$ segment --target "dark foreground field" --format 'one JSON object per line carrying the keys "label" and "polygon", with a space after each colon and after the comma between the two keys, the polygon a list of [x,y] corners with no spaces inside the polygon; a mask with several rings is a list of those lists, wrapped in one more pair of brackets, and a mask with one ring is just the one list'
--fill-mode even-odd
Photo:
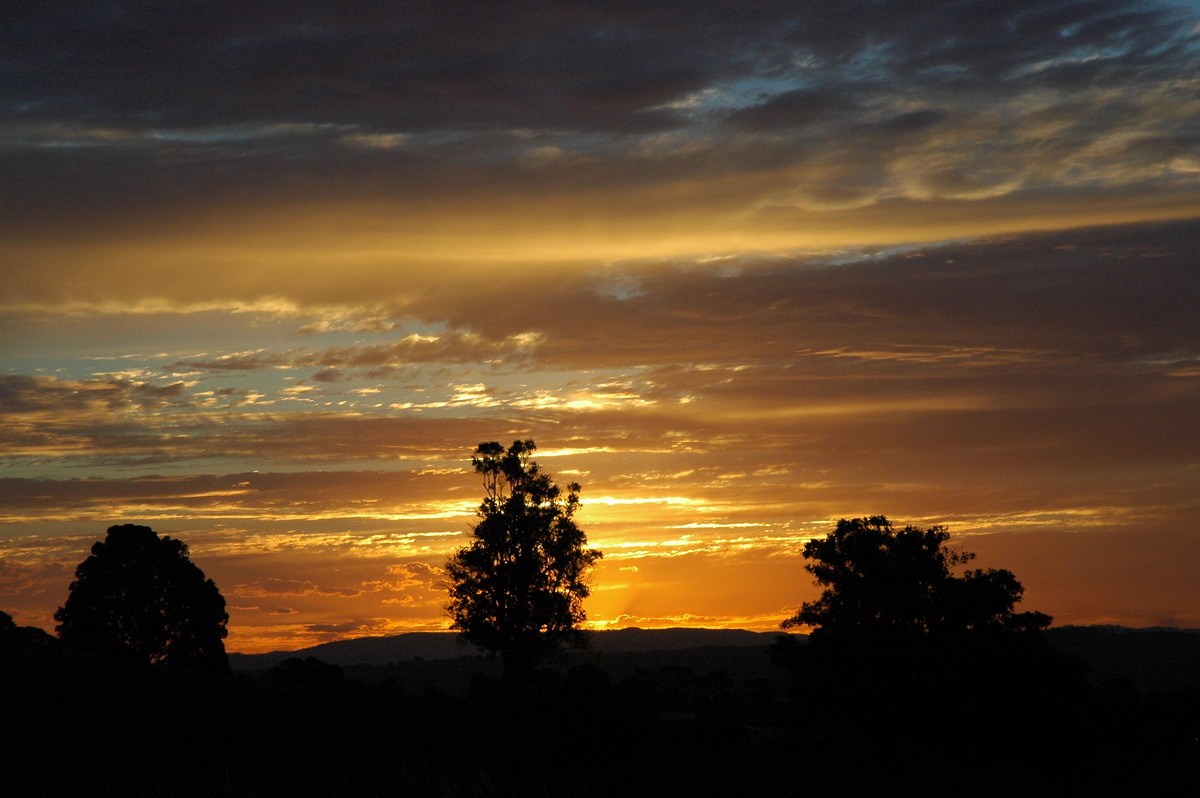
{"label": "dark foreground field", "polygon": [[1055,683],[1000,679],[992,688],[963,673],[934,674],[935,699],[844,696],[772,661],[767,645],[709,646],[660,651],[600,651],[577,656],[519,686],[502,684],[492,663],[474,657],[338,667],[312,659],[295,659],[263,669],[217,675],[147,668],[71,653],[43,641],[11,640],[0,643],[0,712],[6,736],[0,755],[0,793],[7,796],[637,796],[799,795],[814,796],[1103,796],[1200,794],[1200,674],[1189,683],[1200,654],[1200,637],[1171,632],[1145,637],[1114,636],[1112,630],[1082,630],[1059,639],[1060,649],[1095,660],[1091,680],[1074,679],[1084,664],[1070,656],[1055,660]]}

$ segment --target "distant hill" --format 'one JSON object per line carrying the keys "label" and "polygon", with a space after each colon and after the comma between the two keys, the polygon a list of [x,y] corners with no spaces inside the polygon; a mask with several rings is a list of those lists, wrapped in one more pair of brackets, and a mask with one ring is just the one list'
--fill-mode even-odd
{"label": "distant hill", "polygon": [[[230,654],[231,667],[236,670],[252,670],[272,667],[285,659],[313,657],[336,665],[380,665],[416,659],[438,660],[477,655],[477,649],[459,644],[455,632],[414,632],[391,636],[362,638],[332,642],[293,651],[279,651],[262,654]],[[614,653],[679,651],[709,647],[767,647],[781,632],[755,632],[743,630],[679,628],[649,630],[630,628],[589,632],[589,648],[596,652]]]}
{"label": "distant hill", "polygon": [[[289,796],[524,796],[568,791],[583,798],[616,795],[833,795],[1020,796],[1031,795],[1191,795],[1200,781],[1200,633],[1185,630],[1063,626],[1048,633],[1058,649],[1091,662],[1094,691],[1055,675],[996,680],[997,671],[955,681],[967,696],[929,703],[868,692],[867,701],[810,701],[822,685],[806,681],[798,695],[786,670],[775,665],[767,650],[776,633],[685,629],[595,632],[595,651],[572,653],[559,674],[545,674],[531,692],[500,690],[500,663],[457,646],[449,632],[351,640],[290,652],[233,657],[236,668],[263,668],[288,657],[309,656],[345,662],[409,657],[386,664],[341,664],[345,679],[326,682],[218,674],[124,662],[68,649],[46,635],[0,634],[0,710],[14,730],[0,750],[2,796]],[[163,717],[174,718],[169,743],[182,757],[163,754]],[[830,737],[829,729],[869,730],[874,736]]]}
{"label": "distant hill", "polygon": [[[1109,626],[1066,626],[1047,629],[1047,639],[1061,653],[1081,658],[1089,666],[1089,682],[1099,685],[1115,680],[1128,680],[1144,691],[1169,691],[1187,687],[1200,688],[1200,630],[1165,628],[1137,629]],[[710,659],[715,650],[767,648],[780,633],[739,630],[679,628],[661,629],[627,629],[589,632],[590,654],[572,655],[574,659],[615,667],[621,662],[658,662],[671,654],[698,663]],[[404,662],[452,660],[479,655],[477,648],[459,645],[456,634],[448,632],[416,632],[398,635],[344,640],[291,651],[279,651],[262,654],[230,654],[231,667],[236,670],[258,670],[272,667],[287,659],[312,657],[341,666],[381,666]],[[709,655],[699,656],[698,649],[710,649]],[[662,654],[650,660],[641,655]],[[615,658],[616,654],[635,657]]]}
{"label": "distant hill", "polygon": [[1088,679],[1092,684],[1101,685],[1114,680],[1127,680],[1143,691],[1164,692],[1185,688],[1200,688],[1200,630],[1192,629],[1160,628],[1133,629],[1115,626],[1065,626],[1049,629],[1045,634],[1050,642],[1060,653],[1081,658],[1089,665]]}

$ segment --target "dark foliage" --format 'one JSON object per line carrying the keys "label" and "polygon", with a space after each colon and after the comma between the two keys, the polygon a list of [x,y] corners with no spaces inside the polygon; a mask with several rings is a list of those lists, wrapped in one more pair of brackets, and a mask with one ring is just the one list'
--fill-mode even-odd
{"label": "dark foliage", "polygon": [[[882,684],[871,695],[831,713],[824,683],[814,683],[793,703],[769,679],[732,677],[724,668],[731,652],[710,649],[612,654],[620,672],[597,652],[578,652],[590,662],[562,669],[541,669],[521,683],[458,670],[465,687],[453,697],[438,689],[407,691],[387,678],[367,683],[349,677],[337,687],[298,680],[153,667],[25,641],[0,646],[0,710],[11,732],[0,757],[4,798],[56,796],[196,796],[394,798],[516,798],[520,796],[726,796],[731,795],[1055,797],[1195,795],[1199,782],[1200,691],[1142,694],[1128,683],[1066,688],[1046,669],[1031,669],[986,691],[978,686],[1026,661],[1018,651],[959,653],[943,674],[942,697],[921,699],[958,708],[938,717],[920,703],[889,702]],[[333,671],[303,660],[288,673]],[[410,662],[431,674],[450,663]],[[811,647],[790,636],[801,656]]]}
{"label": "dark foliage", "polygon": [[783,622],[782,627],[811,626],[814,641],[829,639],[870,641],[874,644],[923,636],[953,637],[968,633],[986,633],[1028,631],[1048,627],[1052,618],[1037,612],[1015,613],[1024,589],[1009,570],[971,569],[959,576],[952,569],[973,560],[975,554],[948,548],[949,533],[943,527],[895,529],[884,516],[839,520],[834,530],[823,539],[808,541],[803,549],[807,569],[824,589],[818,600],[804,603],[797,614]]}
{"label": "dark foliage", "polygon": [[480,443],[472,461],[475,471],[483,476],[485,491],[471,543],[455,552],[446,564],[450,597],[448,609],[463,641],[501,655],[507,675],[527,674],[562,645],[582,646],[587,642],[580,627],[585,618],[582,602],[591,592],[586,580],[593,563],[602,556],[599,551],[586,549],[586,536],[572,518],[579,505],[579,484],[568,484],[566,496],[529,456],[537,449],[532,440],[516,441],[506,450],[497,442]]}
{"label": "dark foliage", "polygon": [[37,645],[55,645],[58,641],[40,628],[28,626],[24,627],[18,627],[10,614],[0,610],[0,644],[7,642],[21,641]]}
{"label": "dark foliage", "polygon": [[228,670],[228,661],[224,646],[228,618],[224,600],[216,586],[189,558],[187,545],[168,536],[159,537],[150,527],[127,524],[108,528],[106,540],[93,545],[90,556],[77,567],[66,603],[55,612],[59,637],[70,648],[134,662],[199,667],[212,670]]}
{"label": "dark foliage", "polygon": [[263,675],[263,679],[276,684],[287,685],[309,689],[335,692],[345,688],[346,682],[342,669],[336,665],[324,662],[314,657],[286,659],[278,665],[270,669]]}
{"label": "dark foliage", "polygon": [[[825,590],[782,625],[806,624],[814,628],[806,645],[791,637],[779,639],[771,655],[792,677],[792,711],[784,714],[790,735],[822,768],[854,779],[870,774],[878,781],[861,781],[849,794],[873,794],[885,784],[905,783],[918,792],[930,794],[1075,794],[1124,781],[1125,789],[1160,795],[1178,774],[1195,777],[1195,753],[1186,721],[1171,721],[1160,728],[1154,752],[1130,732],[1130,722],[1164,715],[1140,705],[1135,696],[1109,685],[1099,692],[1088,686],[1084,661],[1053,650],[1042,631],[1051,619],[1040,613],[1016,613],[1023,589],[1012,573],[1005,570],[956,570],[974,555],[947,547],[949,535],[943,528],[895,530],[885,517],[842,520],[826,538],[806,543],[807,568]],[[1163,764],[1161,781],[1113,764],[1120,749]]]}
{"label": "dark foliage", "polygon": [[[234,670],[260,670],[274,666],[286,659],[314,657],[322,661],[343,666],[376,664],[381,665],[419,658],[430,660],[451,660],[465,655],[462,644],[455,632],[408,632],[395,635],[341,640],[290,651],[278,651],[259,654],[229,653],[231,666]],[[724,647],[766,647],[774,642],[777,633],[727,629],[669,628],[660,629],[625,628],[584,631],[588,644],[585,650],[571,650],[560,652],[574,661],[591,653],[666,651],[717,646]]]}
{"label": "dark foliage", "polygon": [[1088,681],[1096,686],[1115,681],[1127,681],[1141,691],[1164,693],[1200,686],[1200,630],[1184,630],[1169,628],[1135,629],[1107,626],[1064,626],[1047,630],[1046,636],[1058,651],[1085,660],[1089,666]]}

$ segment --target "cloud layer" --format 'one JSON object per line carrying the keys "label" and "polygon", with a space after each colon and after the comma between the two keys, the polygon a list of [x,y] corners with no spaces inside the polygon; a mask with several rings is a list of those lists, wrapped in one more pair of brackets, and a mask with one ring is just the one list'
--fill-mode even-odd
{"label": "cloud layer", "polygon": [[[61,574],[103,525],[130,517],[184,534],[224,574],[250,647],[302,632],[315,616],[374,618],[363,631],[444,624],[438,590],[380,592],[387,569],[434,566],[465,537],[479,495],[465,459],[476,441],[535,437],[550,470],[583,481],[587,528],[607,553],[592,611],[595,619],[720,616],[705,587],[714,569],[737,581],[777,574],[757,596],[734,590],[724,625],[760,625],[809,589],[797,554],[802,541],[836,517],[879,512],[995,537],[1009,568],[1034,565],[1013,531],[1079,532],[1078,544],[1123,530],[1158,530],[1170,546],[1191,546],[1172,526],[1193,515],[1200,335],[1190,312],[1200,281],[1189,260],[1195,222],[1093,229],[816,256],[725,259],[719,268],[682,260],[596,271],[588,280],[531,285],[524,293],[476,308],[441,307],[442,329],[417,332],[418,319],[384,325],[288,315],[282,345],[222,354],[119,358],[126,370],[64,376],[13,374],[0,378],[6,465],[2,505],[12,533],[9,584],[28,585],[32,574]],[[1061,573],[1030,590],[1080,608],[1111,562],[1070,547],[1073,594],[1056,589]],[[1177,614],[1184,591],[1131,612],[1133,620]],[[1064,618],[1125,617],[1116,605]],[[352,577],[335,577],[327,567],[332,553]],[[31,543],[31,530],[70,534]]]}
{"label": "cloud layer", "polygon": [[[170,12],[153,5],[63,3],[46,13],[7,12],[0,138],[2,259],[8,273],[0,304],[22,307],[228,307],[278,299],[306,305],[371,303],[413,312],[449,293],[517,289],[513,263],[543,278],[608,259],[914,240],[1101,222],[1196,215],[1200,172],[1197,19],[1194,8],[1160,3],[1058,2],[1031,9],[1002,2],[785,4],[767,3],[628,4],[571,2],[504,5],[356,3],[337,13],[317,4],[175,4]],[[297,277],[284,287],[271,276],[282,269]]]}
{"label": "cloud layer", "polygon": [[600,625],[701,623],[769,628],[810,594],[798,548],[838,517],[884,512],[903,523],[947,523],[993,567],[1010,567],[1027,582],[1030,604],[1067,622],[1200,623],[1196,586],[1164,563],[1194,562],[1200,358],[1195,247],[1200,224],[1200,16],[1194,4],[1161,2],[854,2],[830,3],[347,3],[72,3],[0,12],[0,356],[0,602],[22,622],[48,626],[74,566],[110,522],[140,521],[184,538],[231,601],[236,651],[284,648],[343,636],[445,626],[436,568],[467,533],[479,495],[468,457],[477,442],[534,437],[548,471],[584,483],[584,528],[605,553],[588,610]]}

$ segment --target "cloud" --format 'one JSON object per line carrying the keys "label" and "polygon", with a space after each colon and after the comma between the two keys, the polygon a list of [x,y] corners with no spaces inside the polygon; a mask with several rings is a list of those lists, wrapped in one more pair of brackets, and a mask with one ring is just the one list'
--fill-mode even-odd
{"label": "cloud", "polygon": [[57,592],[64,578],[68,578],[70,573],[69,568],[57,563],[47,563],[28,564],[8,558],[0,558],[0,595],[6,595],[6,602],[16,597],[28,598],[33,596],[45,594],[50,588]]}
{"label": "cloud", "polygon": [[156,409],[179,403],[184,396],[185,385],[181,382],[160,385],[117,378],[81,380],[64,380],[53,377],[6,374],[0,376],[0,413],[18,415],[61,410],[79,412],[106,410],[115,411],[134,409]]}
{"label": "cloud", "polygon": [[699,3],[683,14],[673,5],[540,4],[490,9],[472,23],[446,9],[366,3],[367,17],[269,3],[266,12],[229,9],[220,22],[196,19],[176,28],[171,14],[82,15],[67,9],[10,25],[8,62],[16,80],[4,82],[0,102],[22,110],[0,128],[1,200],[9,210],[0,224],[0,260],[7,274],[0,307],[71,309],[241,307],[277,299],[301,308],[356,303],[418,314],[444,291],[478,295],[513,282],[493,265],[519,263],[549,276],[632,255],[720,253],[850,243],[906,241],[1196,214],[1200,201],[1189,159],[1195,148],[1197,58],[1194,11],[1168,3],[1052,3],[1033,9],[989,2],[923,4],[919,9],[864,1],[821,5]]}
{"label": "cloud", "polygon": [[[637,123],[624,118],[630,112],[657,104],[697,84],[699,59],[669,37],[679,29],[655,30],[632,19],[621,21],[597,9],[581,14],[562,8],[524,7],[518,14],[502,9],[479,9],[466,17],[441,8],[420,9],[383,3],[360,4],[357,11],[332,15],[315,9],[306,12],[278,3],[247,13],[231,8],[219,22],[189,15],[185,26],[168,14],[130,12],[119,19],[72,19],[65,13],[24,21],[15,30],[14,55],[31,68],[49,63],[53,53],[33,47],[35,40],[63,41],[56,77],[36,72],[22,95],[44,97],[58,110],[86,108],[90,119],[113,121],[146,114],[170,124],[234,125],[253,118],[289,128],[300,123],[336,124],[352,118],[412,130],[484,123],[527,126],[531,115],[549,126],[585,113],[593,124],[626,127]],[[132,31],[140,33],[136,58],[117,42]],[[84,91],[84,101],[62,96],[64,77]],[[197,79],[196,69],[213,68],[212,81]],[[365,133],[355,141],[376,142],[389,140]],[[186,90],[187,101],[167,89],[173,85]],[[94,70],[90,79],[80,73],[86,64]],[[200,112],[219,96],[222,103]]]}
{"label": "cloud", "polygon": [[432,602],[441,604],[445,587],[445,576],[441,568],[422,561],[411,561],[403,563],[389,565],[385,568],[389,578],[381,580],[367,580],[361,584],[364,589],[373,593],[394,594],[380,599],[380,605],[406,605],[418,602],[425,604]]}
{"label": "cloud", "polygon": [[305,624],[304,628],[307,632],[324,636],[335,636],[336,638],[372,636],[388,630],[389,626],[388,619],[380,618],[373,619],[358,619],[341,622]]}
{"label": "cloud", "polygon": [[742,107],[729,115],[728,122],[742,128],[755,129],[768,129],[802,127],[823,123],[828,124],[837,121],[839,117],[856,117],[860,108],[853,94],[840,89],[793,89],[764,97],[762,102]]}
{"label": "cloud", "polygon": [[[129,119],[153,119],[169,125],[238,125],[253,120],[273,126],[278,135],[294,135],[306,125],[343,125],[366,120],[378,129],[418,130],[490,125],[524,128],[586,125],[590,129],[637,129],[674,120],[670,113],[646,114],[730,77],[791,75],[818,66],[838,74],[846,70],[868,85],[899,77],[931,86],[997,82],[1025,71],[1042,83],[1069,80],[1062,74],[1092,64],[1086,56],[1101,52],[1109,62],[1090,67],[1094,73],[1117,68],[1136,73],[1177,58],[1187,39],[1177,27],[1184,11],[1165,4],[1053,3],[1033,9],[987,3],[927,3],[918,8],[862,2],[813,7],[757,3],[735,7],[702,1],[680,14],[668,4],[646,3],[630,9],[602,4],[541,4],[480,10],[466,17],[449,8],[360,2],[355,11],[335,14],[278,3],[223,10],[218,20],[189,12],[129,11],[121,16],[75,15],[68,9],[15,21],[10,32],[12,59],[29,77],[9,90],[14,99],[43,101],[34,118],[83,118],[110,129]],[[391,141],[365,132],[358,141]]]}
{"label": "cloud", "polygon": [[[445,488],[462,483],[461,473],[417,474],[407,471],[293,471],[278,473],[179,474],[172,476],[146,476],[75,479],[35,478],[0,478],[0,508],[8,524],[28,523],[36,520],[85,521],[99,524],[116,517],[171,522],[181,517],[222,519],[246,516],[298,521],[353,516],[386,520],[397,526],[392,536],[378,541],[380,545],[404,546],[407,539],[399,526],[413,521],[469,517],[474,506],[445,495]],[[346,549],[353,545],[353,538],[335,540],[313,538],[306,545]],[[466,456],[470,446],[456,446],[458,460]]]}
{"label": "cloud", "polygon": [[252,351],[224,354],[208,360],[198,358],[178,361],[167,368],[179,369],[219,371],[249,371],[279,368],[288,364],[290,360],[289,356],[297,350],[281,353],[273,353],[261,349]]}
{"label": "cloud", "polygon": [[344,378],[343,373],[338,368],[329,367],[321,370],[312,376],[315,382],[330,383],[336,383]]}
{"label": "cloud", "polygon": [[401,564],[387,566],[387,572],[394,577],[399,577],[399,589],[420,585],[424,585],[428,589],[433,589],[434,584],[444,580],[445,574],[441,568],[424,562],[408,562]]}
{"label": "cloud", "polygon": [[306,580],[269,578],[249,583],[234,585],[230,590],[231,594],[244,598],[280,596],[315,596],[325,598],[351,598],[361,595],[362,591],[356,588],[344,587],[323,587]]}
{"label": "cloud", "polygon": [[[638,363],[750,363],[773,359],[790,360],[805,349],[834,350],[848,341],[888,342],[933,349],[948,346],[974,347],[981,360],[1004,364],[1009,357],[1050,360],[1082,353],[1122,358],[1139,346],[1143,352],[1195,347],[1196,341],[1185,311],[1185,295],[1198,288],[1181,243],[1196,232],[1194,222],[1100,229],[1082,232],[987,239],[923,247],[907,247],[893,253],[850,252],[841,257],[743,258],[733,261],[741,271],[730,276],[684,263],[648,271],[639,281],[639,296],[631,299],[590,295],[587,283],[552,286],[543,293],[517,294],[502,306],[450,308],[452,323],[472,326],[491,338],[514,334],[534,320],[545,340],[534,353],[538,363],[626,366]],[[903,324],[916,311],[922,317],[919,325]],[[717,370],[710,375],[715,381],[728,377]]]}
{"label": "cloud", "polygon": [[622,614],[613,619],[593,621],[589,624],[592,628],[605,629],[618,629],[639,628],[644,629],[695,628],[720,629],[741,629],[763,631],[775,631],[781,619],[786,616],[774,616],[698,615],[690,613],[682,613],[677,615],[661,616],[643,616],[631,614]]}
{"label": "cloud", "polygon": [[[1193,498],[1199,344],[1195,322],[1200,190],[1195,162],[1200,55],[1194,7],[1156,2],[719,3],[482,5],[466,16],[438,4],[363,3],[337,10],[277,2],[114,12],[69,4],[7,20],[0,142],[0,304],[9,356],[0,384],[1,542],[10,582],[34,594],[80,559],[102,525],[124,518],[182,531],[223,581],[264,598],[238,628],[259,646],[439,625],[437,563],[465,534],[480,496],[468,454],[477,441],[536,438],[563,474],[580,474],[588,535],[610,547],[621,587],[595,594],[605,618],[757,621],[758,610],[730,612],[683,584],[746,584],[722,575],[755,567],[756,585],[796,579],[795,542],[837,514],[895,513],[1042,529],[1070,518],[1094,531],[1101,515],[1121,531],[1185,516]],[[803,600],[778,590],[761,607]],[[321,615],[316,606],[336,598],[342,615]],[[1170,617],[1150,603],[1138,617]]]}
{"label": "cloud", "polygon": [[[640,271],[636,296],[596,292],[612,273],[542,285],[483,306],[451,296],[437,311],[451,330],[435,337],[410,334],[398,342],[277,353],[256,350],[255,361],[286,377],[323,362],[357,370],[406,363],[414,384],[384,380],[360,389],[362,376],[308,386],[285,382],[227,398],[273,400],[296,394],[330,403],[311,408],[247,404],[237,412],[195,411],[204,389],[227,375],[193,376],[194,386],[12,375],[0,379],[0,407],[9,457],[51,457],[74,462],[179,465],[187,461],[241,461],[243,470],[281,464],[359,464],[354,471],[411,461],[455,461],[477,441],[524,435],[559,448],[583,445],[614,450],[727,451],[783,434],[828,442],[841,435],[844,449],[867,448],[872,436],[899,446],[948,439],[948,430],[980,444],[1003,428],[1016,451],[1033,446],[1069,462],[1128,438],[1111,419],[1134,412],[1145,434],[1165,437],[1157,452],[1174,458],[1186,436],[1166,434],[1165,429],[1190,430],[1191,379],[1200,348],[1190,306],[1200,284],[1188,257],[1198,226],[1182,222],[983,239],[876,251],[861,249],[820,256],[749,256],[725,261],[725,273],[684,260],[657,264]],[[266,476],[253,478],[255,498],[216,479],[197,485],[175,506],[215,512],[251,501],[286,504]],[[306,485],[294,509],[319,512],[330,492],[355,493],[352,482],[375,486],[378,478],[329,476],[328,487]],[[145,500],[165,507],[176,486],[144,481]],[[86,500],[90,487],[82,481],[70,489]],[[1132,458],[1152,456],[1135,445]]]}
{"label": "cloud", "polygon": [[297,349],[274,353],[264,350],[224,355],[209,359],[185,359],[170,364],[166,369],[192,371],[244,371],[292,368],[297,369],[322,368],[313,378],[319,382],[336,382],[342,375],[341,369],[395,368],[424,363],[472,363],[502,359],[515,360],[526,358],[539,341],[539,336],[526,332],[515,333],[498,340],[488,340],[475,333],[464,331],[455,331],[440,335],[424,335],[412,333],[393,343],[364,346],[338,347],[308,353]]}

